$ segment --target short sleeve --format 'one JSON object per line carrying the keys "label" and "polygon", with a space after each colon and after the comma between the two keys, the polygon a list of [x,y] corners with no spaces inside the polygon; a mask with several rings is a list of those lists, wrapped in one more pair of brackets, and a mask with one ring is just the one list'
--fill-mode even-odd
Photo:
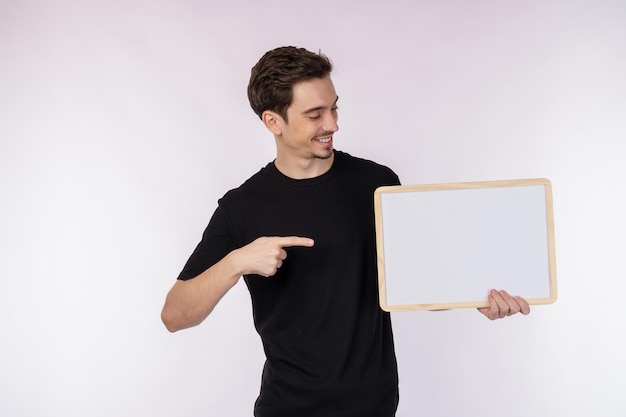
{"label": "short sleeve", "polygon": [[231,251],[235,248],[230,228],[228,222],[228,218],[224,210],[218,207],[214,213],[207,227],[204,232],[201,240],[188,260],[178,277],[179,280],[187,280],[197,276],[226,256]]}

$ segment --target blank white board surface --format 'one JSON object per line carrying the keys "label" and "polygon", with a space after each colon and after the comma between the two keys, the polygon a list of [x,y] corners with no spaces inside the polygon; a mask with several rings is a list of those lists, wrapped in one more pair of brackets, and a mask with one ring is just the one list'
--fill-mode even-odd
{"label": "blank white board surface", "polygon": [[425,185],[379,187],[375,193],[375,208],[378,260],[380,306],[387,311],[444,309],[488,306],[487,296],[490,289],[503,289],[513,295],[521,295],[531,304],[547,304],[556,301],[556,276],[551,182],[545,178],[524,180],[496,181]]}

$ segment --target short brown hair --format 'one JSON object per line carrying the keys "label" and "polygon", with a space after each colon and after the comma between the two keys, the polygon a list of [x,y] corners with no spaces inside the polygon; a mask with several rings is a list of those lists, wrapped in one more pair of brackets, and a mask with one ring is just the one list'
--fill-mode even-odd
{"label": "short brown hair", "polygon": [[250,104],[255,113],[261,118],[264,111],[269,110],[274,111],[287,121],[287,109],[292,101],[292,86],[299,82],[314,78],[322,78],[330,74],[332,70],[332,63],[322,52],[314,53],[302,48],[288,46],[277,48],[266,53],[262,57],[252,69],[247,91]]}

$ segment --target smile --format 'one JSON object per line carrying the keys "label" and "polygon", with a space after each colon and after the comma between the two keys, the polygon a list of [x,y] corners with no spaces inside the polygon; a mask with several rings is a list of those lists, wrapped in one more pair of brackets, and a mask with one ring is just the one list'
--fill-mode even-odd
{"label": "smile", "polygon": [[322,143],[328,143],[332,140],[332,136],[328,137],[322,138],[316,138],[316,140]]}

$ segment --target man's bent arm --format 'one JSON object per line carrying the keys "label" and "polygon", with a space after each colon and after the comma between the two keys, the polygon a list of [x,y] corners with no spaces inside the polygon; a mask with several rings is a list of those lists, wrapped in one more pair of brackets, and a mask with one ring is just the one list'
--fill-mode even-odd
{"label": "man's bent arm", "polygon": [[262,237],[243,247],[232,251],[221,260],[196,277],[186,281],[178,280],[168,293],[161,315],[162,320],[168,330],[172,332],[198,325],[210,314],[221,299],[239,280],[243,274],[255,274],[267,277],[273,276],[286,258],[287,254],[284,248],[295,246],[311,247],[315,242],[309,238],[293,236],[287,237]]}
{"label": "man's bent arm", "polygon": [[233,251],[231,253],[196,277],[188,280],[177,280],[167,295],[161,314],[161,319],[169,331],[173,332],[198,325],[210,314],[221,299],[239,280],[241,275],[233,261]]}

